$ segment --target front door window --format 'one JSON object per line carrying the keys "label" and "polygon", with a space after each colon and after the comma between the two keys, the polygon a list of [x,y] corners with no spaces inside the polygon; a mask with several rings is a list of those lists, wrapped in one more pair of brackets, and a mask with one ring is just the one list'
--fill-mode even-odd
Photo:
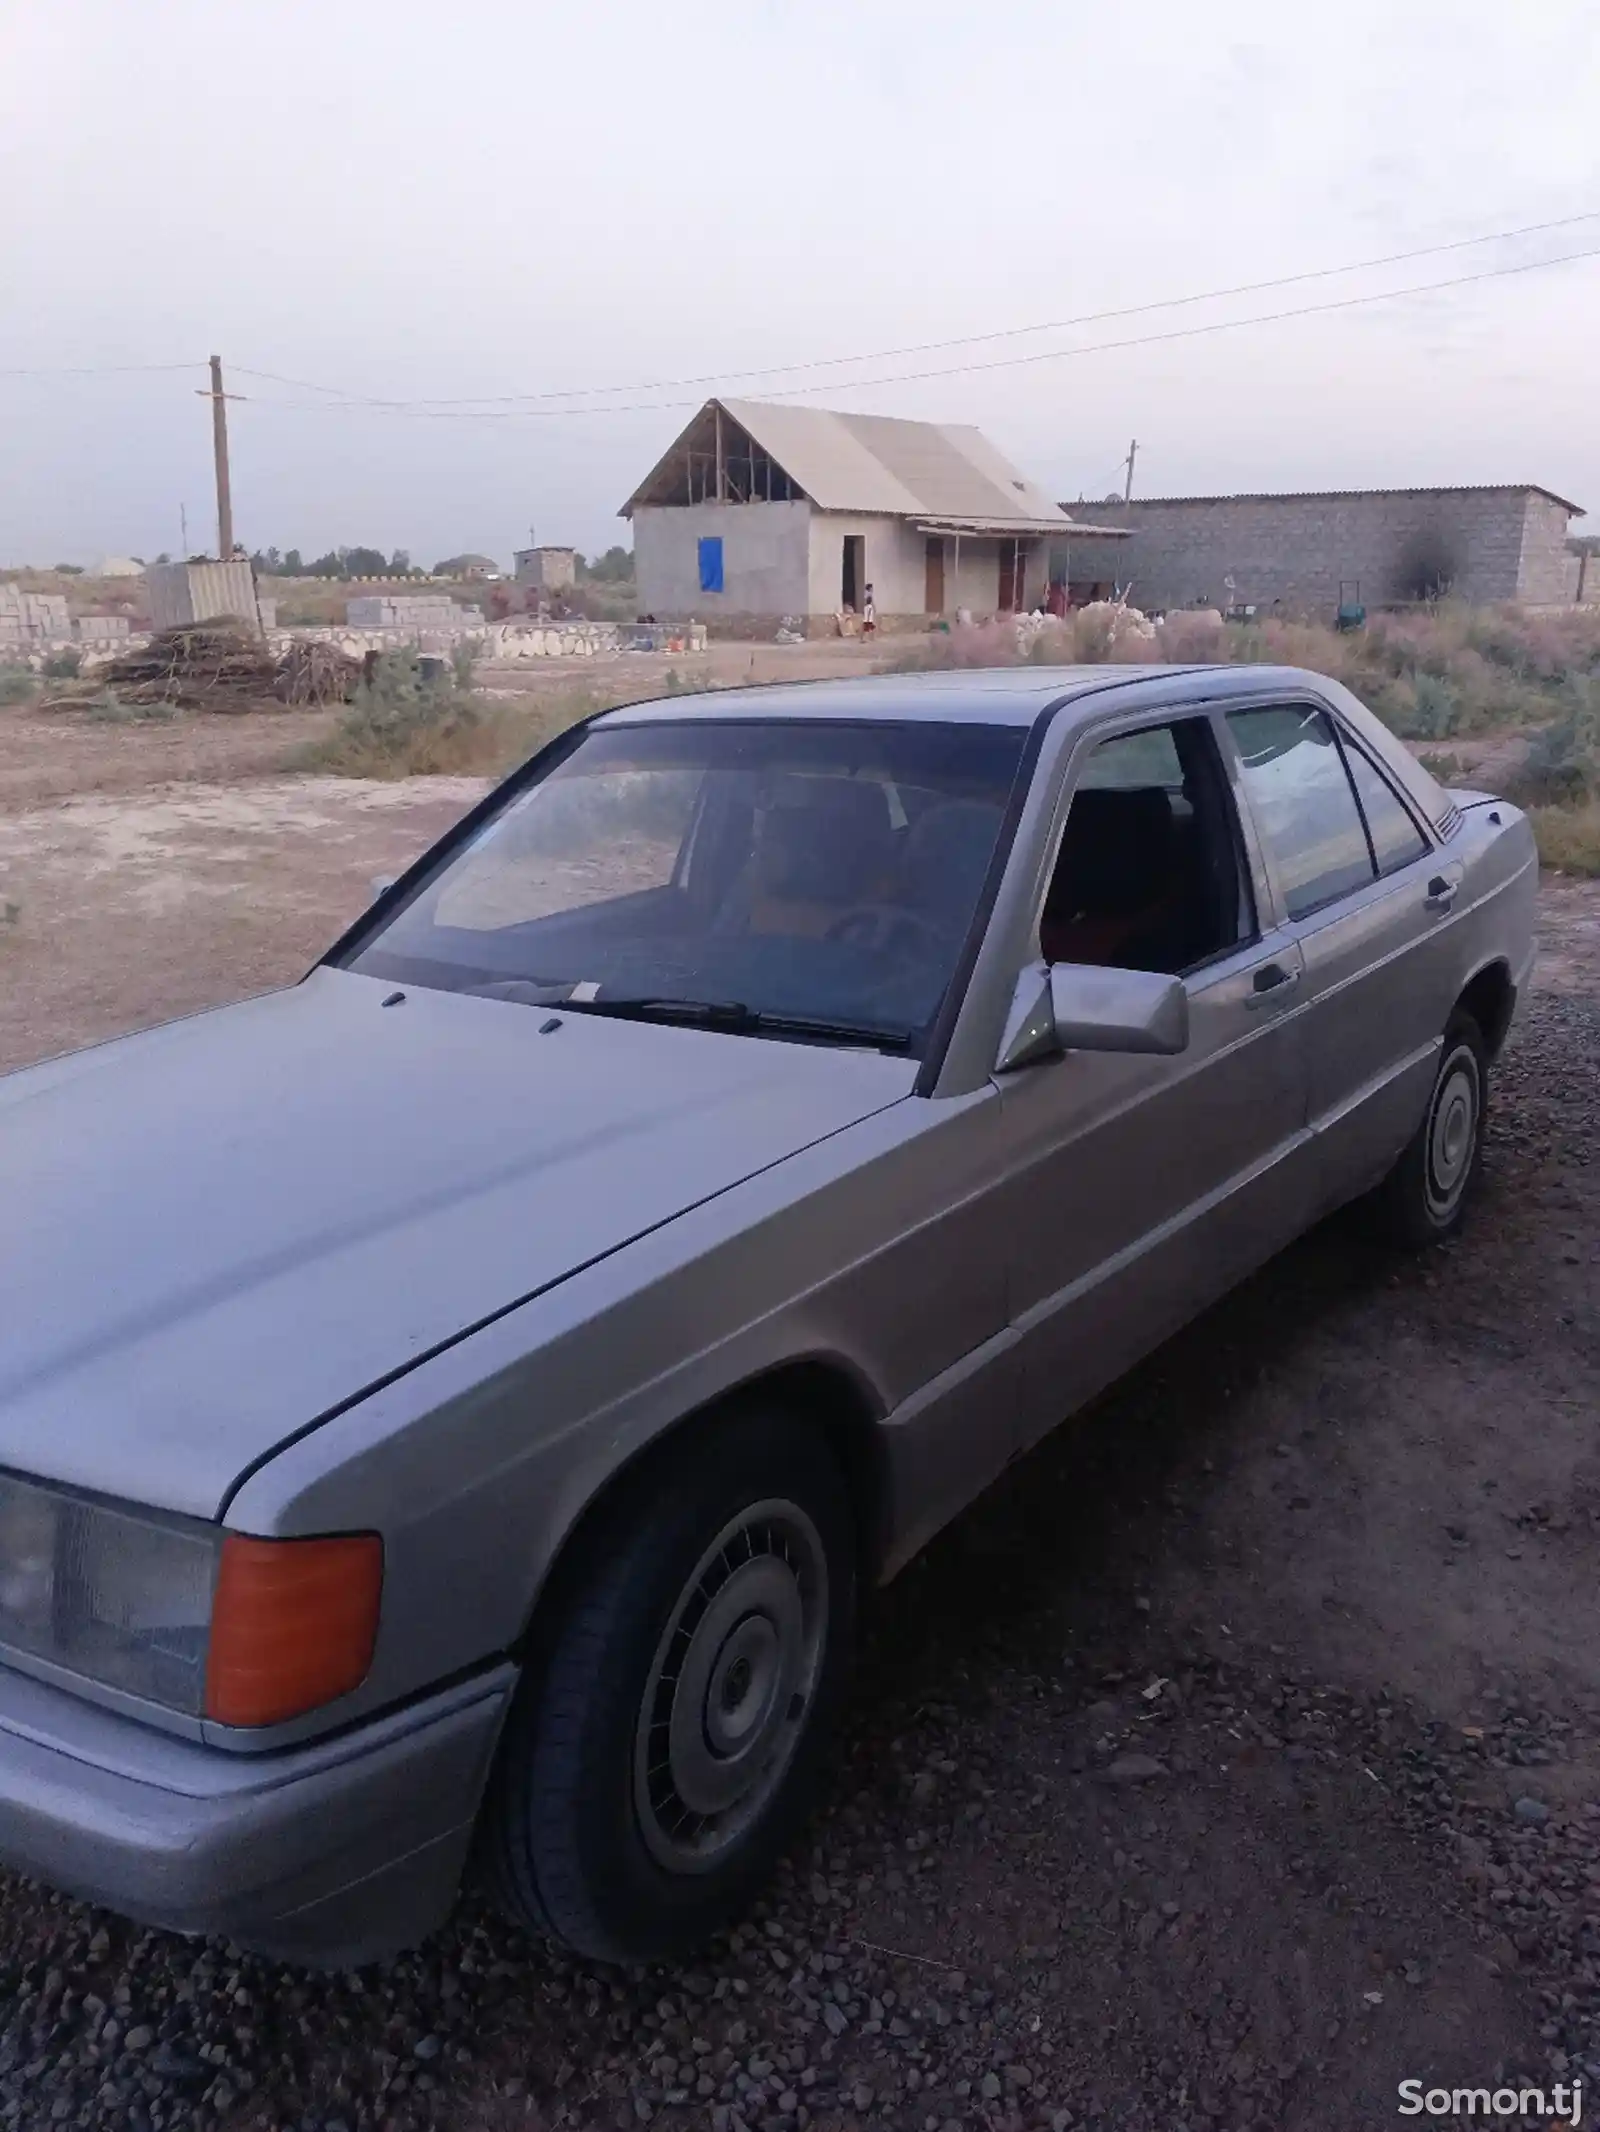
{"label": "front door window", "polygon": [[1191,717],[1105,739],[1089,756],[1074,794],[1041,920],[1041,950],[1045,960],[1181,974],[1226,954],[1254,931],[1232,807],[1208,720]]}

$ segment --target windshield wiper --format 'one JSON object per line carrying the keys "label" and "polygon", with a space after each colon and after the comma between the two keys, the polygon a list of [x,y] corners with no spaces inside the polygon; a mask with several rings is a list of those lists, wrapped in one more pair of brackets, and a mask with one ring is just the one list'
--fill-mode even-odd
{"label": "windshield wiper", "polygon": [[801,1036],[823,1041],[861,1044],[894,1051],[907,1049],[911,1040],[906,1032],[823,1018],[757,1010],[740,1001],[683,999],[667,997],[624,998],[561,1002],[563,1009],[618,1018],[711,1028],[720,1032]]}

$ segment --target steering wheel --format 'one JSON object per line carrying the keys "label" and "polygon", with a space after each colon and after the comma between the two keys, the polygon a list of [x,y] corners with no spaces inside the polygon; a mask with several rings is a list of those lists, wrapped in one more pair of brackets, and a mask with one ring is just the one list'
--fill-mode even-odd
{"label": "steering wheel", "polygon": [[949,943],[931,922],[904,908],[881,904],[861,904],[847,911],[829,926],[824,937],[829,941],[852,944],[887,953],[900,951],[944,954]]}

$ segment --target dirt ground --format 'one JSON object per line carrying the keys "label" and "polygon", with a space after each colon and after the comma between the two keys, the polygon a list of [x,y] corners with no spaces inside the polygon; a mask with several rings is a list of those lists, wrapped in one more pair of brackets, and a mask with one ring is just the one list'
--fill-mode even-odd
{"label": "dirt ground", "polygon": [[[1344,1218],[1311,1236],[1175,1341],[983,1500],[875,1602],[830,1802],[758,1917],[694,1968],[608,1977],[550,1957],[470,1898],[430,1947],[365,1977],[313,1979],[132,1927],[20,1881],[0,1879],[0,2124],[290,2128],[746,2127],[1060,2128],[1060,2132],[1360,2132],[1399,2121],[1396,2087],[1587,2079],[1592,2110],[1600,2087],[1600,884],[1546,879],[1537,991],[1498,1075],[1484,1193],[1462,1240],[1429,1258],[1397,1261]],[[261,729],[83,730],[0,713],[0,902],[21,905],[0,936],[0,1067],[289,979],[480,787],[454,778],[385,785],[276,775]]]}

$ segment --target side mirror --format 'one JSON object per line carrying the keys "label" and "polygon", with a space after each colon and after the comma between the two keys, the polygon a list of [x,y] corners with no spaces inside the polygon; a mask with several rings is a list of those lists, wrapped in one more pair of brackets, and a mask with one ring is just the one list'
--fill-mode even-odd
{"label": "side mirror", "polygon": [[1119,1054],[1176,1055],[1186,1050],[1189,1036],[1188,995],[1180,979],[1158,973],[1067,964],[1050,965],[1032,964],[1020,977],[1002,1042],[997,1072],[1012,1071],[1066,1051],[1081,1050]]}
{"label": "side mirror", "polygon": [[372,896],[376,899],[382,895],[393,886],[397,876],[383,875],[376,875],[370,878],[370,888]]}

